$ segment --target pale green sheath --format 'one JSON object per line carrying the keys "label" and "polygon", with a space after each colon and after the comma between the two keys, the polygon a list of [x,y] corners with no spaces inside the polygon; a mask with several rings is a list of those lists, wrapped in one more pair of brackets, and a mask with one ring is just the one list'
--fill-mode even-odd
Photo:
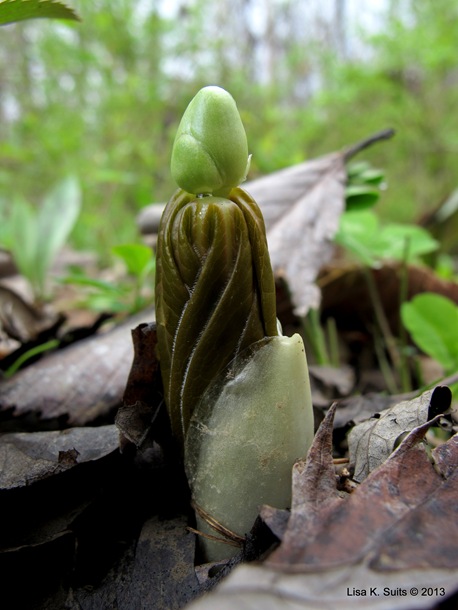
{"label": "pale green sheath", "polygon": [[[201,90],[189,105],[180,124],[172,153],[172,174],[181,187],[165,207],[158,236],[156,284],[156,310],[159,356],[164,387],[164,395],[173,433],[183,451],[186,471],[194,502],[210,519],[197,518],[199,530],[216,535],[206,521],[214,520],[241,538],[250,530],[261,504],[267,503],[280,508],[289,507],[291,496],[291,468],[295,460],[305,455],[313,436],[313,418],[307,364],[302,340],[298,334],[290,338],[279,335],[276,318],[275,287],[262,215],[256,202],[237,185],[244,179],[249,161],[245,133],[234,101],[228,93],[217,87],[208,87]],[[202,539],[207,561],[233,555],[233,547]]]}

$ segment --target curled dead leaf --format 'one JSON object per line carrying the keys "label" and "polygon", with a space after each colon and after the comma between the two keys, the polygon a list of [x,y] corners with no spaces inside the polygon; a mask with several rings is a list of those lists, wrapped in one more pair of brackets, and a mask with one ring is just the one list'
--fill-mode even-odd
{"label": "curled dead leaf", "polygon": [[33,341],[38,338],[40,334],[52,329],[62,323],[62,318],[54,312],[46,310],[39,309],[27,301],[19,294],[7,286],[0,284],[0,329],[10,337],[17,340],[22,343],[27,343]]}
{"label": "curled dead leaf", "polygon": [[443,413],[450,407],[451,393],[448,388],[439,387],[434,390],[430,390],[411,400],[403,401],[387,409],[376,414],[371,418],[354,426],[350,432],[348,438],[350,457],[350,461],[355,467],[354,479],[359,482],[363,480],[376,468],[386,460],[405,433],[423,424],[439,413]]}

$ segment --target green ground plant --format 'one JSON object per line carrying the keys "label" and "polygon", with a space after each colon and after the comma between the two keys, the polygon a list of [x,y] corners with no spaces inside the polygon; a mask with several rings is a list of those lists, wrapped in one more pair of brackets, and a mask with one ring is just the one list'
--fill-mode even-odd
{"label": "green ground plant", "polygon": [[82,290],[84,294],[79,296],[75,305],[100,312],[132,314],[142,310],[153,303],[154,294],[150,288],[154,282],[155,258],[151,248],[143,244],[132,243],[114,246],[111,250],[113,255],[122,261],[125,271],[125,276],[117,281],[105,281],[100,279],[88,277],[86,273],[75,269],[73,273],[60,279],[62,283],[68,284]]}
{"label": "green ground plant", "polygon": [[4,249],[9,250],[19,271],[28,281],[33,292],[35,303],[40,304],[47,300],[50,294],[49,273],[56,256],[67,240],[77,221],[81,208],[82,202],[80,186],[78,180],[74,177],[68,177],[56,185],[46,195],[38,208],[33,207],[28,201],[16,195],[13,201],[7,202],[3,199],[3,219],[1,233],[1,245]]}
{"label": "green ground plant", "polygon": [[458,306],[451,300],[439,294],[426,292],[417,295],[411,300],[402,304],[401,309],[401,315],[403,323],[409,332],[413,340],[420,350],[434,359],[441,364],[446,374],[455,374],[458,370]]}
{"label": "green ground plant", "polygon": [[[348,257],[362,264],[379,334],[374,338],[380,367],[384,374],[387,386],[392,393],[411,390],[409,363],[411,358],[402,327],[398,337],[393,336],[371,271],[390,261],[400,263],[401,287],[399,306],[403,321],[418,346],[434,357],[434,345],[441,358],[435,358],[443,364],[447,346],[439,335],[446,332],[445,328],[456,325],[456,310],[450,301],[448,307],[440,295],[420,295],[412,302],[406,303],[407,266],[412,263],[424,265],[424,257],[438,249],[439,243],[423,228],[413,224],[383,223],[372,208],[377,203],[384,188],[384,172],[372,167],[367,161],[352,164],[348,168],[348,182],[346,190],[346,210],[341,216],[339,229],[335,237],[335,242],[344,249]],[[321,328],[318,311],[311,311],[305,322],[305,332],[313,348],[316,361],[321,364],[339,365],[337,345],[337,332],[332,320],[328,320],[325,328]],[[443,326],[435,328],[439,320],[427,322],[426,318],[432,316],[437,303],[437,317],[443,309]],[[393,365],[399,370],[402,387],[398,386],[392,371]],[[454,330],[449,335],[451,342],[456,341]],[[385,349],[389,355],[391,363],[386,360]],[[454,365],[445,368],[446,372],[452,370]]]}

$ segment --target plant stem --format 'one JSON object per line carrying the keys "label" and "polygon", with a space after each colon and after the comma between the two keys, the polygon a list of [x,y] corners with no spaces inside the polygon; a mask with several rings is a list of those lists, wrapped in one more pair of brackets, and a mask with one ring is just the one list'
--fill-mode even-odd
{"label": "plant stem", "polygon": [[339,351],[338,336],[336,323],[335,318],[329,317],[326,322],[326,325],[328,340],[330,356],[330,361],[333,366],[337,368],[340,364]]}
{"label": "plant stem", "polygon": [[[399,368],[401,364],[401,360],[398,348],[394,337],[389,326],[377,288],[371,269],[365,266],[363,268],[364,274],[367,284],[370,297],[374,311],[377,323],[382,335],[393,365],[397,368]],[[394,391],[399,391],[396,387]]]}
{"label": "plant stem", "polygon": [[408,294],[408,259],[410,244],[410,239],[406,237],[403,256],[400,272],[399,306],[399,338],[400,342],[399,347],[401,363],[400,364],[401,386],[404,393],[412,390],[409,366],[409,358],[407,354],[407,333],[401,318],[401,310],[403,303],[407,302]]}
{"label": "plant stem", "polygon": [[384,344],[386,341],[382,335],[374,327],[374,344],[378,362],[388,390],[392,394],[397,394],[399,391],[396,381],[384,350]]}
{"label": "plant stem", "polygon": [[310,309],[306,318],[302,318],[303,322],[303,327],[305,335],[309,342],[313,351],[317,364],[321,365],[328,364],[330,360],[327,350],[323,330],[320,323],[319,314],[318,310],[314,309]]}

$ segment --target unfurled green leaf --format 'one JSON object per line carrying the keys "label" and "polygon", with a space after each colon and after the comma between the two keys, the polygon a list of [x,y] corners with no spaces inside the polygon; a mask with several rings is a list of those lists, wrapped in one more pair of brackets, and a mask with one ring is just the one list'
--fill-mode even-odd
{"label": "unfurled green leaf", "polygon": [[350,164],[347,168],[347,185],[345,193],[346,205],[346,210],[363,210],[371,207],[375,205],[380,197],[381,192],[380,187],[384,179],[384,172],[378,169],[372,168],[368,162],[364,161]]}
{"label": "unfurled green leaf", "polygon": [[452,373],[458,371],[458,306],[452,301],[441,295],[433,293],[425,293],[417,295],[409,302],[403,304],[401,310],[402,321],[409,332],[413,340],[421,350],[439,362],[447,372]]}
{"label": "unfurled green leaf", "polygon": [[369,168],[361,173],[358,178],[362,183],[378,186],[382,184],[385,178],[385,174],[383,170],[373,168]]}
{"label": "unfurled green leaf", "polygon": [[377,261],[372,248],[373,238],[376,234],[378,225],[377,217],[371,212],[350,211],[345,213],[341,216],[339,229],[335,237],[335,242],[353,254],[366,265],[374,266]]}
{"label": "unfurled green leaf", "polygon": [[349,181],[351,182],[356,179],[360,175],[366,171],[370,170],[371,166],[368,161],[357,161],[350,163],[346,166],[347,176]]}
{"label": "unfurled green leaf", "polygon": [[67,178],[57,185],[47,196],[38,210],[26,201],[18,197],[14,200],[8,222],[8,239],[4,245],[10,250],[16,264],[22,275],[27,278],[33,289],[36,298],[41,299],[45,296],[45,282],[50,267],[57,253],[65,243],[78,217],[81,205],[81,196],[78,181],[74,178]]}
{"label": "unfurled green leaf", "polygon": [[152,250],[148,246],[141,244],[122,244],[111,248],[114,254],[123,260],[129,273],[137,277],[141,276],[154,267],[154,260]]}
{"label": "unfurled green leaf", "polygon": [[377,202],[380,196],[380,191],[372,186],[363,184],[355,184],[347,187],[345,192],[346,204],[347,210],[359,210],[371,207]]}
{"label": "unfurled green leaf", "polygon": [[0,5],[0,25],[4,25],[25,20],[39,18],[60,19],[77,21],[81,20],[73,10],[62,3],[54,0],[4,0]]}
{"label": "unfurled green leaf", "polygon": [[9,233],[6,246],[11,252],[15,262],[21,274],[28,279],[35,291],[37,283],[37,272],[36,259],[38,235],[37,219],[36,212],[32,206],[26,201],[17,196],[13,202],[11,213],[9,219]]}
{"label": "unfurled green leaf", "polygon": [[78,180],[74,177],[68,177],[60,182],[46,197],[39,211],[37,221],[37,243],[36,258],[37,278],[40,289],[44,293],[44,284],[47,273],[57,253],[65,243],[77,220],[81,207],[81,192]]}
{"label": "unfurled green leaf", "polygon": [[438,248],[439,244],[422,226],[398,224],[393,223],[383,226],[380,232],[377,246],[380,257],[396,260],[404,260],[411,262],[419,257],[434,251]]}

